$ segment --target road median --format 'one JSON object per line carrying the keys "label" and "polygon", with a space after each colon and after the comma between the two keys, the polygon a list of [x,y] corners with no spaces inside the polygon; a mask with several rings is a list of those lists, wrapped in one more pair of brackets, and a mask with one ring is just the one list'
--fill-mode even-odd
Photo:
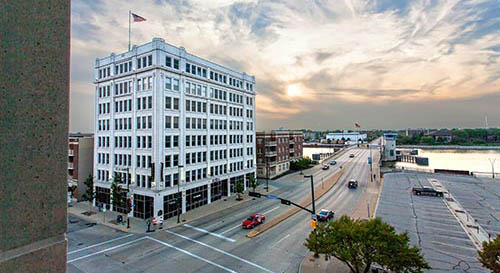
{"label": "road median", "polygon": [[[259,227],[247,233],[246,237],[253,238],[261,234],[275,226],[285,220],[294,215],[302,209],[296,207],[292,207],[284,213],[263,224]],[[325,181],[323,185],[316,186],[314,191],[315,193],[315,200],[319,199],[333,187],[344,173],[347,168],[345,165],[343,169],[338,170],[332,177]],[[300,202],[299,204],[304,207],[309,206],[312,202],[312,198],[308,197]]]}

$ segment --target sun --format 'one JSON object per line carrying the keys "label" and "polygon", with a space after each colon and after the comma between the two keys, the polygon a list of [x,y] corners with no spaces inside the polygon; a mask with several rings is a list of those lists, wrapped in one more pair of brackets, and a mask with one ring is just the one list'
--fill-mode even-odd
{"label": "sun", "polygon": [[302,92],[300,86],[297,84],[291,84],[293,85],[289,85],[287,89],[287,94],[289,97],[293,97],[302,95]]}

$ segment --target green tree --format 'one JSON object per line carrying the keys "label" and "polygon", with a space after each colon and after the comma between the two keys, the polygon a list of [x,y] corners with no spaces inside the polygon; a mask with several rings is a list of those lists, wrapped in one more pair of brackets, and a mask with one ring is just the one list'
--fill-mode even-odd
{"label": "green tree", "polygon": [[237,181],[236,184],[237,200],[242,200],[241,194],[243,193],[244,189],[243,181],[241,179]]}
{"label": "green tree", "polygon": [[89,204],[89,206],[88,213],[91,214],[91,204],[95,198],[93,176],[89,174],[89,175],[85,181],[84,182],[87,188],[83,196],[83,198],[87,200]]}
{"label": "green tree", "polygon": [[497,237],[495,240],[488,242],[483,242],[483,250],[478,252],[479,257],[478,258],[479,260],[485,268],[489,269],[493,272],[495,273],[499,273],[500,271],[500,236],[497,235]]}
{"label": "green tree", "polygon": [[354,220],[347,216],[342,216],[338,220],[319,225],[309,236],[306,240],[305,246],[316,254],[324,254],[326,259],[332,257],[336,258],[348,266],[353,273],[365,273],[369,272],[371,265],[375,263],[395,273],[419,273],[426,269],[430,269],[430,267],[424,259],[420,252],[420,249],[415,246],[410,246],[410,239],[407,232],[398,234],[392,226],[384,222],[379,218],[367,220]]}
{"label": "green tree", "polygon": [[254,193],[256,189],[259,184],[259,182],[256,178],[254,174],[253,174],[248,177],[249,182],[249,186],[253,189]]}
{"label": "green tree", "polygon": [[431,145],[434,144],[434,139],[430,136],[424,136],[420,138],[420,142],[423,144],[427,145]]}
{"label": "green tree", "polygon": [[112,186],[111,184],[112,203],[115,208],[125,208],[126,206],[126,201],[127,203],[126,197],[123,196],[124,190],[120,185],[124,183],[123,182],[121,175],[118,173],[113,179]]}

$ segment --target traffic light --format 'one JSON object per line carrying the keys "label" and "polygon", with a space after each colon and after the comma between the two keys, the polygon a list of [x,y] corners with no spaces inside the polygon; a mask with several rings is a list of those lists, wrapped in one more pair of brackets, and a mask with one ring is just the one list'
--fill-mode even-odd
{"label": "traffic light", "polygon": [[310,224],[313,229],[316,229],[317,225],[317,224],[316,220],[311,220],[311,223]]}
{"label": "traffic light", "polygon": [[249,196],[253,197],[257,197],[260,198],[261,197],[261,193],[255,192],[249,192]]}
{"label": "traffic light", "polygon": [[281,200],[281,204],[287,205],[291,205],[291,202],[289,200],[283,199],[279,199]]}

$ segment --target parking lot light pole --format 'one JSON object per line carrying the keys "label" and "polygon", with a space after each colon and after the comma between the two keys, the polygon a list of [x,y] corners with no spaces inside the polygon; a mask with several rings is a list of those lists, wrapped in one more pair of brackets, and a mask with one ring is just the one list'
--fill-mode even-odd
{"label": "parking lot light pole", "polygon": [[314,188],[313,175],[307,175],[303,177],[308,178],[310,178],[311,184],[311,188],[312,204],[312,210],[313,216],[316,215],[315,210],[315,203],[314,192]]}
{"label": "parking lot light pole", "polygon": [[490,163],[492,168],[492,178],[495,178],[495,173],[494,166],[496,159],[493,159],[489,158]]}

